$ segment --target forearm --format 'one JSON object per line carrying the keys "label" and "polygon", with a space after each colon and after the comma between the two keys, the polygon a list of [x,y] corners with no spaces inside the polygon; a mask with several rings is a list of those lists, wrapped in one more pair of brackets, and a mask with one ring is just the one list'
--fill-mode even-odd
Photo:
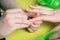
{"label": "forearm", "polygon": [[53,30],[60,30],[60,24],[56,26]]}
{"label": "forearm", "polygon": [[6,10],[7,9],[19,8],[20,8],[19,5],[14,1],[16,0],[0,0],[1,7]]}

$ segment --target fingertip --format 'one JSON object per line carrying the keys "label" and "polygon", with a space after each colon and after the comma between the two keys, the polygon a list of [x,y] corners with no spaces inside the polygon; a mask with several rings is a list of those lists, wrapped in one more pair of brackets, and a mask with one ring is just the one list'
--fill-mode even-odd
{"label": "fingertip", "polygon": [[40,5],[35,5],[38,6]]}
{"label": "fingertip", "polygon": [[29,9],[24,10],[27,12],[29,12]]}
{"label": "fingertip", "polygon": [[25,10],[28,11],[28,9]]}
{"label": "fingertip", "polygon": [[31,7],[32,7],[32,5],[28,5]]}
{"label": "fingertip", "polygon": [[28,31],[30,32],[34,32],[31,28],[27,28]]}
{"label": "fingertip", "polygon": [[32,10],[33,9],[36,7],[31,5],[29,6]]}

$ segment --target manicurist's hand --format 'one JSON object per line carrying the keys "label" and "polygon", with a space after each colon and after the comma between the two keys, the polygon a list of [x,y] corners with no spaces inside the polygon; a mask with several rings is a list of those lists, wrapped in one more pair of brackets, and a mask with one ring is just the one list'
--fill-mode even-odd
{"label": "manicurist's hand", "polygon": [[[55,22],[60,22],[60,9],[54,10],[46,7],[38,6],[31,6],[31,8],[29,9],[27,9],[27,11],[32,13],[35,14],[36,14],[36,15],[33,15],[37,18],[34,18],[40,20],[46,21]],[[37,13],[38,14],[39,14],[38,16]],[[35,16],[37,15],[37,16],[38,17]],[[38,19],[38,18],[39,18],[40,19]]]}
{"label": "manicurist's hand", "polygon": [[7,20],[8,24],[12,27],[15,26],[13,27],[20,28],[24,28],[28,26],[29,25],[29,21],[26,19],[28,18],[26,14],[20,9],[9,9],[11,10],[7,10],[5,13],[6,15],[4,19]]}
{"label": "manicurist's hand", "polygon": [[[25,10],[29,13],[27,14],[30,17],[32,16],[32,20],[33,22],[37,22],[38,21],[38,22],[42,22],[43,21],[55,22],[56,23],[56,22],[59,23],[60,22],[60,9],[57,9],[57,10],[51,9],[52,8],[42,7],[42,6],[30,6],[30,9]],[[35,30],[37,30],[38,26],[35,27]],[[39,23],[40,25],[41,23]],[[37,24],[35,23],[35,24]],[[31,27],[32,28],[32,27]],[[37,27],[37,28],[36,28]]]}
{"label": "manicurist's hand", "polygon": [[6,11],[2,17],[1,19],[0,32],[0,39],[5,37],[5,36],[9,34],[15,30],[19,28],[25,28],[30,27],[28,26],[32,23],[28,21],[27,18],[28,18],[26,14],[20,9],[10,9],[6,10]]}

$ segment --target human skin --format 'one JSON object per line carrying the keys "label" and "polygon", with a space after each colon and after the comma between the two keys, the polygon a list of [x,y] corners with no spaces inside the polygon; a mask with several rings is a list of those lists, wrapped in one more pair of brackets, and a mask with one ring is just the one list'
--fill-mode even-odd
{"label": "human skin", "polygon": [[[56,33],[48,38],[50,39],[48,40],[60,40],[60,32],[59,32],[57,33]],[[60,24],[54,28],[52,29],[55,30],[60,30]]]}
{"label": "human skin", "polygon": [[11,10],[7,10],[5,13],[1,18],[0,23],[0,39],[3,38],[14,31],[15,30],[21,28],[25,28],[30,27],[28,26],[32,23],[27,20],[27,15],[23,13],[20,9],[9,9]]}
{"label": "human skin", "polygon": [[[14,1],[16,0],[0,0],[0,7],[4,9],[2,10],[6,10],[5,11],[3,15],[0,19],[0,39],[4,38],[5,37],[11,33],[15,30],[19,28],[27,28],[30,32],[34,32],[37,28],[38,30],[38,25],[39,27],[41,22],[42,24],[42,21],[39,22],[35,20],[34,23],[31,19],[27,20],[28,19],[28,15],[26,13],[28,12],[23,11],[23,9]],[[34,28],[29,28],[32,27]],[[22,22],[22,20],[23,20],[23,21]]]}
{"label": "human skin", "polygon": [[[27,15],[24,14],[24,12],[15,1],[15,0],[0,0],[0,7],[3,8],[3,10],[5,10],[5,12],[4,12],[3,16],[0,18],[0,39],[1,39],[7,36],[8,34],[12,33],[15,30],[19,28],[26,28],[29,24],[27,23],[27,24],[24,24],[24,22],[21,22],[21,20],[26,20],[25,22],[27,21],[26,19],[27,19]],[[22,25],[26,25],[22,27]],[[23,24],[21,25],[21,23],[23,23]],[[24,18],[23,16],[25,16]],[[16,22],[18,23],[16,24]],[[21,16],[20,16],[21,15]],[[26,18],[26,19],[25,18]]]}
{"label": "human skin", "polygon": [[[57,26],[51,30],[60,30],[60,9],[56,9],[56,10],[50,8],[39,6],[30,6],[30,9],[27,9],[26,11],[34,14],[34,16],[32,17],[36,17],[32,19],[34,20],[33,21],[37,20],[38,21],[47,21],[51,22],[58,23],[58,26]],[[60,32],[57,33],[53,35],[48,38],[50,40],[54,40],[52,39],[56,40],[60,40]],[[31,15],[31,14],[30,13],[30,15]],[[36,14],[36,15],[35,16],[35,14]]]}
{"label": "human skin", "polygon": [[[24,26],[25,27],[19,26],[19,24],[15,26],[19,26],[19,27],[17,27],[15,28],[15,27],[13,27],[14,25],[11,24],[11,22],[6,21],[6,20],[8,20],[9,18],[3,17],[3,19],[0,19],[5,21],[1,21],[0,24],[2,24],[1,27],[2,27],[2,29],[7,28],[7,29],[11,29],[11,28],[9,28],[11,26],[12,27],[12,30],[9,30],[7,31],[7,30],[4,31],[4,30],[1,30],[1,32],[0,33],[3,33],[6,32],[6,33],[1,36],[3,39],[6,35],[10,34],[12,32],[15,30],[19,28],[27,28],[30,32],[33,32],[37,30],[42,22],[41,20],[41,17],[43,21],[57,22],[57,21],[53,21],[56,20],[54,19],[54,20],[48,19],[51,18],[51,16],[41,16],[37,18],[34,18],[40,15],[39,12],[37,16],[35,16],[35,13],[34,16],[33,15],[30,15],[30,16],[28,15],[30,18],[31,16],[34,17],[33,19],[29,19],[28,21],[30,21],[29,23],[27,23],[28,25],[27,26]],[[14,9],[14,11],[17,10],[16,12],[14,12],[14,13],[20,13],[21,17],[23,18],[23,15],[25,15],[25,14],[21,15],[22,13],[26,13],[22,10],[22,8],[19,7],[19,5],[17,5],[17,3],[14,0],[0,0],[1,7],[8,12],[5,12],[4,14],[7,13],[7,14],[10,14],[10,8],[12,10]],[[48,10],[45,9],[46,11],[45,12],[41,11],[43,15],[44,14],[44,15],[52,15],[54,11],[53,9],[48,8]],[[11,15],[14,16],[14,18],[16,17],[14,15],[16,15],[17,16],[18,14],[16,15],[16,14],[13,14],[13,11],[11,11],[12,14],[10,15],[11,18]],[[20,18],[17,18],[15,19],[14,24],[15,24],[16,21],[17,21],[17,19],[19,19],[20,20]],[[35,7],[30,7],[30,8],[34,8],[35,9]],[[5,24],[2,24],[2,23],[6,23],[6,27]],[[9,23],[9,25],[7,25],[7,23]],[[38,6],[36,9],[39,8]],[[14,19],[10,20],[13,21]],[[29,12],[29,13],[32,13],[32,12]],[[25,16],[25,18],[28,18]],[[48,18],[47,20],[46,17]],[[3,2],[5,3],[3,4]],[[32,22],[31,24],[30,22]],[[30,25],[30,27],[28,27]],[[26,19],[23,19],[26,20]],[[20,10],[18,11],[18,10]],[[51,11],[53,11],[51,12]],[[48,14],[48,13],[50,13]],[[5,20],[5,19],[7,19]],[[60,21],[60,20],[58,22]],[[27,22],[25,21],[25,22]],[[9,1],[9,2],[8,1]],[[8,2],[8,3],[7,2]],[[41,9],[41,8],[40,8]],[[43,8],[44,9],[44,8]],[[9,11],[8,10],[9,10]],[[40,11],[40,10],[39,10]],[[47,11],[47,12],[46,12]],[[46,12],[46,13],[45,12]],[[8,16],[7,17],[8,17]],[[19,16],[20,17],[20,16]],[[13,18],[13,17],[12,17]],[[40,18],[40,19],[39,19]],[[52,18],[53,19],[53,18]],[[35,19],[35,20],[34,20]],[[36,19],[37,19],[37,20]],[[5,22],[6,21],[6,22]],[[20,21],[19,21],[20,22]],[[11,24],[11,25],[10,24]],[[25,25],[25,24],[24,24]],[[3,26],[4,25],[4,26]],[[5,27],[4,27],[5,26]],[[8,31],[9,31],[9,32]],[[7,32],[8,32],[8,33]]]}

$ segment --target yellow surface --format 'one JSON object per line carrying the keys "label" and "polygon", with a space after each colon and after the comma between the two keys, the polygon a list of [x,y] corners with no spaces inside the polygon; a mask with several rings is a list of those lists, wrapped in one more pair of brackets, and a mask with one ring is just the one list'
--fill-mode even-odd
{"label": "yellow surface", "polygon": [[[43,22],[45,23],[41,24],[40,28],[35,32],[31,33],[29,32],[25,29],[19,29],[15,31],[6,37],[6,40],[35,40],[36,38],[36,37],[44,35],[46,32],[53,28],[54,24],[47,22]],[[25,9],[28,8],[28,7],[30,4],[35,5],[36,4],[36,0],[15,0],[18,2],[18,5],[19,3],[21,7]]]}
{"label": "yellow surface", "polygon": [[32,33],[29,32],[25,29],[19,29],[15,31],[11,34],[6,37],[6,40],[35,40],[36,38],[36,37],[44,35],[45,33],[51,29],[52,29],[55,24],[50,23],[46,22],[42,23],[44,24],[41,24],[40,28],[36,31]]}
{"label": "yellow surface", "polygon": [[27,6],[32,5],[36,5],[37,4],[36,0],[16,0],[16,1],[20,6],[21,7],[25,9],[30,7]]}

